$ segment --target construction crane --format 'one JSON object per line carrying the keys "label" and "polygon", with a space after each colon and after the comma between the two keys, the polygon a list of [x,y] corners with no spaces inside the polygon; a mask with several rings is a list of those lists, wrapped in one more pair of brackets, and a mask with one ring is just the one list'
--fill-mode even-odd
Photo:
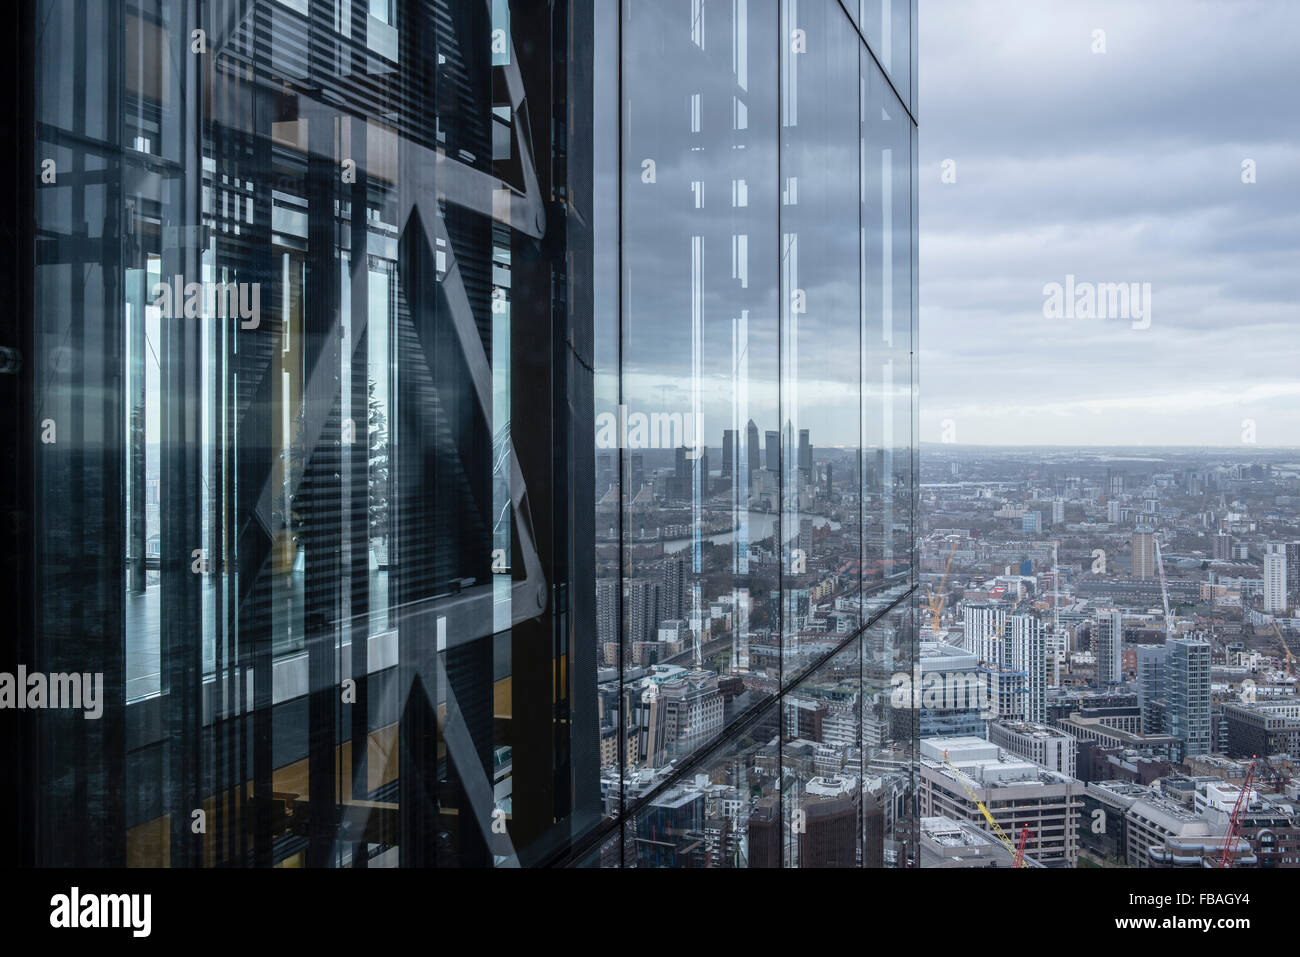
{"label": "construction crane", "polygon": [[1290,649],[1284,637],[1278,621],[1274,617],[1272,624],[1275,633],[1284,651],[1286,659],[1286,668],[1288,675],[1295,676],[1295,658]]}
{"label": "construction crane", "polygon": [[1217,867],[1222,868],[1230,868],[1240,833],[1241,827],[1240,816],[1247,799],[1254,776],[1255,769],[1258,763],[1258,758],[1254,757],[1248,768],[1236,800],[1229,822],[1221,855]]}
{"label": "construction crane", "polygon": [[1030,831],[1027,824],[1022,827],[1014,860],[1014,866],[1019,868],[1024,866],[1024,853],[1027,841]]}
{"label": "construction crane", "polygon": [[944,591],[950,570],[953,556],[959,543],[959,539],[954,538],[944,569],[937,596],[932,592],[928,602],[932,618],[932,628],[937,640],[938,637],[941,617],[946,598]]}
{"label": "construction crane", "polygon": [[944,762],[951,771],[970,799],[978,808],[987,822],[994,835],[1014,857],[1016,867],[1023,867],[1023,850],[1028,832],[1027,826],[1022,830],[1020,848],[1016,846],[997,822],[976,793],[973,781],[953,764],[945,750]]}
{"label": "construction crane", "polygon": [[1165,623],[1166,639],[1172,639],[1174,635],[1174,622],[1170,610],[1167,586],[1159,540],[1153,533],[1152,537],[1154,544],[1155,555],[1160,581]]}

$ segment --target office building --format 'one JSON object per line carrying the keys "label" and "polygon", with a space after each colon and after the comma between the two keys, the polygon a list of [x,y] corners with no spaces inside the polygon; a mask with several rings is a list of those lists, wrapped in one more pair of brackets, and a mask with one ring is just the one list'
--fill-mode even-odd
{"label": "office building", "polygon": [[[5,781],[16,864],[122,867],[411,867],[797,865],[786,844],[791,804],[765,824],[751,804],[782,789],[768,762],[793,757],[779,711],[842,656],[853,700],[873,702],[840,776],[877,801],[871,839],[833,814],[812,860],[905,866],[916,861],[915,714],[894,715],[888,678],[915,667],[914,542],[919,410],[915,5],[673,0],[513,2],[490,0],[164,0],[124,3],[19,0],[25,56],[9,61],[15,177],[1,346],[21,353],[21,375],[1,375],[13,453],[0,469],[5,558],[26,576],[5,594],[15,633],[0,668],[104,675],[103,715],[91,722],[68,710],[5,712],[25,747]],[[815,469],[810,435],[854,465],[836,480],[851,506],[831,522],[796,471]],[[708,749],[741,720],[771,733],[742,746],[728,736],[725,768]],[[724,811],[713,778],[743,792],[745,807]],[[817,546],[798,575],[789,563],[802,535]],[[207,832],[186,826],[202,808]]]}
{"label": "office building", "polygon": [[[922,818],[920,824],[920,867],[925,868],[982,868],[1015,866],[1015,854],[998,840],[968,821],[937,816]],[[1043,866],[1028,857],[1022,866],[1033,867]]]}
{"label": "office building", "polygon": [[857,779],[851,776],[818,777],[806,781],[794,815],[802,815],[794,836],[798,844],[799,868],[857,866],[858,862],[855,850],[859,825],[859,806],[863,792]]}
{"label": "office building", "polygon": [[1300,702],[1274,702],[1240,703],[1223,703],[1224,739],[1222,750],[1231,757],[1248,758],[1258,755],[1300,754]]}
{"label": "office building", "polygon": [[[1226,823],[1215,823],[1177,800],[1155,793],[1148,793],[1132,803],[1125,813],[1126,861],[1129,867],[1184,867],[1201,868],[1214,866],[1222,853],[1227,833]],[[1233,867],[1254,866],[1257,862],[1247,841],[1240,838],[1233,848]]]}
{"label": "office building", "polygon": [[955,738],[926,738],[921,741],[920,817],[942,816],[988,828],[977,800],[987,808],[1003,831],[1018,838],[1024,828],[1028,827],[1025,855],[1047,867],[1075,867],[1078,854],[1078,834],[1083,784],[1069,774],[1050,770],[1005,752],[1002,748],[978,738],[961,737]]}
{"label": "office building", "polygon": [[980,669],[978,656],[959,648],[939,642],[921,641],[919,650],[920,662],[919,685],[909,688],[919,709],[919,732],[922,737],[939,736],[985,736],[987,718],[995,714],[991,709],[994,699],[985,672]]}
{"label": "office building", "polygon": [[1061,730],[1038,723],[1004,720],[990,721],[988,741],[1011,753],[1053,771],[1057,771],[1076,778],[1077,742],[1073,736]]}
{"label": "office building", "polygon": [[761,449],[758,429],[752,418],[747,424],[745,434],[745,456],[748,466],[748,474],[751,480],[758,475],[761,467],[760,462]]}
{"label": "office building", "polygon": [[1158,794],[1152,788],[1128,781],[1106,779],[1087,783],[1082,796],[1082,816],[1084,823],[1080,830],[1081,852],[1086,853],[1095,863],[1116,865],[1125,863],[1127,852],[1127,811],[1136,801]]}

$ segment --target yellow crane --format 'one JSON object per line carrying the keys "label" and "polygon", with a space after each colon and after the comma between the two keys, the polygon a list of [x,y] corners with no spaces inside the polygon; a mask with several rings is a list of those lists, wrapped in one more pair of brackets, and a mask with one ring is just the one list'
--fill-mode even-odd
{"label": "yellow crane", "polygon": [[933,632],[937,638],[939,632],[940,620],[946,599],[944,590],[950,571],[953,556],[960,540],[954,539],[947,559],[937,595],[932,591],[928,600],[932,621]]}
{"label": "yellow crane", "polygon": [[979,798],[974,788],[974,782],[954,765],[945,750],[944,755],[944,762],[964,789],[971,801],[975,803],[989,825],[994,835],[1019,862],[1016,866],[1023,867],[1023,849],[1018,849]]}

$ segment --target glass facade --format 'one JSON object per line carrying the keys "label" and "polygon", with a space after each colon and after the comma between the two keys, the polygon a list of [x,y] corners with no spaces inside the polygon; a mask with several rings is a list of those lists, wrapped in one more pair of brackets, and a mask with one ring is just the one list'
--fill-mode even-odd
{"label": "glass facade", "polygon": [[917,665],[914,560],[917,465],[915,3],[800,0],[209,0],[24,0],[11,95],[28,227],[4,267],[20,306],[4,327],[17,368],[2,378],[14,443],[4,462],[10,614],[21,622],[0,669],[46,689],[10,715],[22,741],[11,753],[17,863],[102,866],[904,867],[916,863],[916,712],[891,702],[891,678]]}

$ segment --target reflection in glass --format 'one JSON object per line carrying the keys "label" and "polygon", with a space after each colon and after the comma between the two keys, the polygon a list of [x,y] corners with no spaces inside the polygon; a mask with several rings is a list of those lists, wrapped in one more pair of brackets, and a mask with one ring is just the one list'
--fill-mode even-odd
{"label": "reflection in glass", "polygon": [[[54,710],[22,716],[32,744],[17,778],[36,814],[26,864],[120,866],[870,866],[909,863],[911,727],[887,700],[890,674],[909,666],[915,445],[914,125],[839,4],[789,0],[627,0],[623,3],[411,0],[84,3],[38,0],[29,117],[36,159],[58,173],[31,183],[33,268],[19,277],[31,304],[19,472],[33,495],[22,647],[28,669],[103,674],[106,704],[100,721]],[[792,823],[822,797],[846,797],[852,831],[816,848]],[[890,76],[911,67],[895,42]]]}

